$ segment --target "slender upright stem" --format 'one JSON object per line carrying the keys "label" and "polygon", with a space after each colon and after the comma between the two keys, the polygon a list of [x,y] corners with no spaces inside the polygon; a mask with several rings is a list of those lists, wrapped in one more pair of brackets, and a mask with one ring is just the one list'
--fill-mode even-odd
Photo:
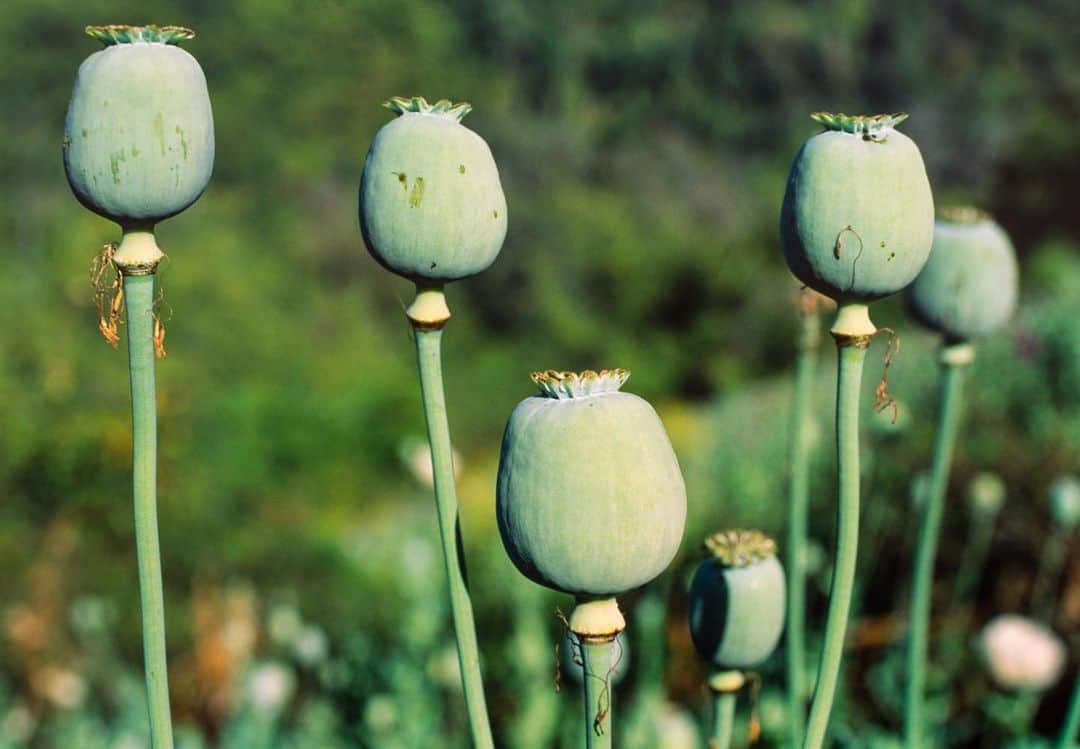
{"label": "slender upright stem", "polygon": [[797,355],[789,439],[790,471],[788,490],[788,560],[787,641],[786,645],[788,704],[792,747],[801,746],[806,716],[805,637],[804,633],[805,613],[807,518],[809,499],[809,476],[810,448],[808,436],[811,415],[812,391],[819,323],[816,313],[806,312],[802,318],[803,328]]}
{"label": "slender upright stem", "polygon": [[928,642],[934,565],[944,508],[947,485],[960,419],[963,379],[967,364],[956,364],[943,357],[938,431],[935,445],[930,479],[916,551],[907,652],[907,676],[905,718],[905,745],[910,749],[923,749],[926,745],[923,735],[924,725],[923,703],[925,695]]}
{"label": "slender upright stem", "polygon": [[1078,677],[1074,687],[1069,708],[1055,749],[1074,749],[1080,745],[1080,712],[1080,677]]}
{"label": "slender upright stem", "polygon": [[155,276],[150,273],[143,275],[123,275],[123,289],[126,303],[133,428],[133,481],[134,513],[142,621],[144,657],[152,749],[173,749],[173,740],[168,688],[164,601],[158,532],[156,487],[157,433],[155,384],[155,353],[153,339],[153,308]]}
{"label": "slender upright stem", "polygon": [[950,609],[954,610],[959,609],[976,588],[987,557],[994,530],[996,515],[983,513],[973,518],[972,522],[971,537],[964,550],[956,577],[951,597]]}
{"label": "slender upright stem", "polygon": [[584,696],[586,745],[587,749],[612,749],[612,719],[613,691],[611,681],[611,675],[613,664],[615,637],[602,637],[598,638],[580,637],[583,662],[583,688]]}
{"label": "slender upright stem", "polygon": [[441,368],[441,327],[430,329],[413,318],[422,396],[432,457],[437,512],[467,713],[474,746],[478,749],[490,749],[494,746],[483,689],[476,632],[472,608],[465,577],[451,445]]}
{"label": "slender upright stem", "polygon": [[712,706],[712,735],[709,742],[709,749],[730,749],[732,742],[736,705],[736,692],[722,692],[714,691],[712,695],[713,699]]}
{"label": "slender upright stem", "polygon": [[1052,618],[1055,600],[1055,592],[1066,558],[1065,532],[1056,527],[1049,535],[1042,547],[1039,564],[1032,588],[1031,605],[1034,615],[1047,622]]}
{"label": "slender upright stem", "polygon": [[838,480],[838,504],[836,550],[825,631],[818,672],[818,677],[804,739],[804,749],[820,749],[824,743],[839,676],[856,567],[859,526],[859,431],[858,416],[861,376],[870,335],[838,335],[833,328],[838,347],[838,367],[836,417]]}

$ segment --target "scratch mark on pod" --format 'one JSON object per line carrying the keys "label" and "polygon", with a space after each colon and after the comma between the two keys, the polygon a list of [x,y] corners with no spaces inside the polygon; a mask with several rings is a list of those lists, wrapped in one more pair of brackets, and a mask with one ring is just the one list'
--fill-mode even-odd
{"label": "scratch mark on pod", "polygon": [[110,167],[114,184],[120,184],[120,162],[126,161],[125,151],[123,149],[110,155]]}
{"label": "scratch mark on pod", "polygon": [[834,245],[834,256],[837,260],[841,259],[841,251],[844,245],[843,236],[845,232],[850,232],[859,240],[860,246],[858,255],[861,255],[863,248],[863,241],[861,237],[855,229],[850,225],[846,225],[837,235]]}
{"label": "scratch mark on pod", "polygon": [[459,170],[458,170],[460,174],[465,174],[466,172],[466,168],[464,164],[459,164]]}
{"label": "scratch mark on pod", "polygon": [[186,160],[188,156],[188,144],[184,136],[184,132],[182,128],[178,125],[174,128],[179,137],[182,150],[183,154],[183,159]]}
{"label": "scratch mark on pod", "polygon": [[161,155],[164,156],[166,149],[165,144],[163,115],[159,112],[155,115],[154,122],[154,132],[156,140],[158,141]]}
{"label": "scratch mark on pod", "polygon": [[416,177],[413,188],[409,198],[409,203],[411,207],[415,208],[419,206],[423,198],[424,188],[424,179],[421,177]]}
{"label": "scratch mark on pod", "polygon": [[132,154],[131,154],[133,158],[137,158],[141,152],[140,151],[137,147],[133,146],[132,149]]}
{"label": "scratch mark on pod", "polygon": [[859,240],[860,246],[857,254],[852,262],[851,273],[851,278],[849,290],[854,289],[855,285],[856,270],[857,264],[863,253],[864,249],[864,245],[860,236],[850,225],[848,228]]}
{"label": "scratch mark on pod", "polygon": [[85,127],[81,129],[81,134],[84,139],[88,137],[88,131]]}
{"label": "scratch mark on pod", "polygon": [[498,212],[497,210],[493,210],[493,219],[497,219],[498,217]]}
{"label": "scratch mark on pod", "polygon": [[391,174],[395,175],[401,185],[403,190],[407,192],[408,188],[407,182],[408,182],[406,173],[396,172],[391,172]]}

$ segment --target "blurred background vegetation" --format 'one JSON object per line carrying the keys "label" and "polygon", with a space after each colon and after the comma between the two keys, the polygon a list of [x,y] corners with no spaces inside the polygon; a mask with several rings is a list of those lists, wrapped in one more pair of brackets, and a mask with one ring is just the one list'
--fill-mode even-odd
{"label": "blurred background vegetation", "polygon": [[[185,47],[203,64],[214,105],[218,154],[213,182],[197,205],[161,226],[170,356],[159,363],[161,523],[175,710],[185,747],[460,747],[466,742],[429,494],[416,441],[424,432],[404,305],[412,290],[367,257],[356,225],[356,185],[371,136],[392,116],[379,104],[394,94],[472,101],[468,124],[492,145],[507,195],[511,224],[504,252],[489,273],[451,287],[445,366],[451,422],[460,459],[464,533],[496,732],[502,746],[552,746],[579,705],[571,687],[555,693],[556,607],[570,604],[524,581],[504,557],[493,522],[493,483],[502,424],[536,369],[630,368],[629,389],[658,404],[687,473],[692,524],[670,578],[626,602],[644,631],[620,693],[624,746],[660,747],[703,713],[704,692],[682,619],[684,582],[706,531],[753,524],[781,537],[789,370],[796,343],[795,287],[778,250],[775,223],[791,156],[814,128],[810,111],[910,111],[904,130],[920,144],[939,204],[961,200],[989,208],[1013,236],[1022,260],[1024,310],[1008,332],[981,346],[965,433],[954,472],[939,593],[946,594],[967,530],[963,487],[977,470],[1000,472],[1010,491],[973,612],[973,628],[998,612],[1029,610],[1031,579],[1050,526],[1045,491],[1054,477],[1080,466],[1080,137],[1080,6],[1073,2],[792,2],[437,0],[93,1],[7,0],[0,11],[1,222],[7,258],[0,296],[8,320],[0,334],[0,747],[134,748],[146,745],[129,484],[130,429],[126,359],[98,337],[87,264],[117,228],[79,207],[66,185],[60,158],[61,129],[76,66],[100,46],[81,32],[88,23],[179,23],[199,32]],[[934,340],[912,328],[896,300],[875,312],[904,342],[889,383],[911,417],[898,436],[870,441],[868,513],[882,513],[836,735],[852,746],[885,745],[898,726],[896,672],[915,523],[907,484],[928,463],[935,402]],[[1077,664],[1080,557],[1073,542],[1051,622],[1073,648],[1067,678],[1040,701],[999,693],[964,656],[937,675],[952,746],[1011,740],[1030,719],[1036,733],[1055,732]],[[833,514],[829,414],[834,367],[825,345],[819,375],[821,437],[811,527],[823,549],[831,546]],[[762,707],[766,743],[783,738],[780,658],[767,668]],[[826,557],[811,593],[811,630],[819,627],[829,574]]]}

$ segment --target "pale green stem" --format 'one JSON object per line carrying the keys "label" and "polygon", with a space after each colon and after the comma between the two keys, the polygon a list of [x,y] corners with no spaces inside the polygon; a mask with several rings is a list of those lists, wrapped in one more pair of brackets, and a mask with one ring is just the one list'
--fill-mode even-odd
{"label": "pale green stem", "polygon": [[819,749],[823,746],[840,672],[856,567],[859,526],[859,402],[861,378],[869,337],[838,337],[838,368],[836,414],[837,461],[838,469],[838,507],[835,557],[826,623],[815,691],[809,715],[803,749]]}
{"label": "pale green stem", "polygon": [[788,566],[787,637],[786,647],[788,702],[792,747],[801,745],[806,717],[805,629],[807,514],[809,501],[810,446],[808,436],[811,418],[812,392],[816,355],[815,349],[819,322],[816,314],[808,313],[802,316],[803,329],[797,356],[789,438],[790,474],[788,489]]}
{"label": "pale green stem", "polygon": [[155,352],[153,338],[153,310],[155,275],[123,275],[123,290],[126,304],[133,426],[133,480],[134,514],[142,620],[144,659],[152,749],[172,749],[173,742],[168,683],[163,589],[158,531],[156,485],[157,433],[155,382]]}
{"label": "pale green stem", "polygon": [[925,749],[926,745],[923,735],[925,719],[923,710],[925,694],[929,629],[933,586],[933,574],[951,463],[960,420],[963,380],[967,364],[942,363],[939,421],[931,472],[916,551],[907,651],[907,673],[905,719],[905,744],[908,749]]}
{"label": "pale green stem", "polygon": [[1052,618],[1055,601],[1055,591],[1066,560],[1066,550],[1065,533],[1056,527],[1048,536],[1043,546],[1038,568],[1032,588],[1031,601],[1032,610],[1037,617],[1048,622]]}
{"label": "pale green stem", "polygon": [[414,322],[415,337],[422,395],[432,460],[438,521],[449,591],[468,720],[474,746],[478,749],[491,749],[494,745],[484,695],[474,617],[465,578],[451,444],[441,369],[441,329],[425,329]]}
{"label": "pale green stem", "polygon": [[964,550],[951,597],[950,609],[954,611],[961,607],[977,586],[986,561],[993,535],[996,517],[996,513],[991,514],[983,513],[975,516],[972,520],[971,538]]}
{"label": "pale green stem", "polygon": [[580,637],[583,665],[583,686],[585,714],[586,749],[612,749],[612,719],[613,691],[611,679],[615,654],[614,638],[594,638]]}
{"label": "pale green stem", "polygon": [[1080,701],[1080,677],[1078,677],[1074,687],[1069,708],[1055,749],[1074,749],[1080,745]]}
{"label": "pale green stem", "polygon": [[709,749],[731,749],[736,707],[736,692],[717,692],[713,691],[712,708],[712,734],[709,744]]}

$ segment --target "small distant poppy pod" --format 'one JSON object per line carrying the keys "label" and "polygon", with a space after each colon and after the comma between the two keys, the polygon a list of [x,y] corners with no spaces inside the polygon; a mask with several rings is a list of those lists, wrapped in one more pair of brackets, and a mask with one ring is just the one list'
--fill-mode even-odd
{"label": "small distant poppy pod", "polygon": [[624,370],[576,373],[548,371],[532,375],[541,393],[521,401],[511,414],[504,433],[497,482],[497,517],[502,540],[509,557],[523,574],[539,584],[581,597],[611,597],[649,583],[667,567],[679,548],[686,519],[686,493],[678,462],[663,426],[654,409],[642,397],[618,391],[630,374]]}
{"label": "small distant poppy pod", "polygon": [[1056,525],[1063,530],[1070,530],[1080,525],[1080,479],[1072,475],[1065,475],[1057,478],[1050,487],[1050,496],[1052,517]]}
{"label": "small distant poppy pod", "polygon": [[78,70],[65,124],[63,159],[69,184],[79,201],[91,210],[120,224],[124,229],[146,227],[183,211],[200,197],[211,176],[215,150],[212,112],[204,75],[196,59],[176,44],[195,35],[190,30],[171,26],[104,26],[87,28],[87,33],[105,44],[106,48],[87,57]]}
{"label": "small distant poppy pod", "polygon": [[790,172],[781,213],[780,234],[785,257],[792,272],[806,285],[840,302],[868,302],[900,291],[918,275],[930,251],[934,216],[933,200],[921,153],[912,140],[894,128],[908,115],[851,116],[818,112],[811,117],[827,129],[806,141],[796,156]]}
{"label": "small distant poppy pod", "polygon": [[943,209],[935,225],[933,247],[928,262],[906,293],[907,304],[914,316],[929,327],[956,341],[963,341],[983,336],[1001,327],[1014,313],[1018,295],[1018,266],[1013,246],[1004,230],[986,214],[971,207]]}
{"label": "small distant poppy pod", "polygon": [[371,255],[388,270],[415,281],[448,282],[472,276],[488,268],[499,254],[507,231],[507,208],[496,165],[486,141],[460,123],[471,110],[469,103],[454,104],[445,99],[430,105],[422,96],[409,99],[396,97],[384,104],[399,116],[378,131],[367,155],[359,189],[359,218],[364,241]]}
{"label": "small distant poppy pod", "polygon": [[691,584],[688,614],[692,638],[699,655],[718,669],[746,669],[758,665],[772,654],[782,633],[785,615],[786,586],[784,572],[776,556],[776,542],[757,531],[729,531],[711,536],[705,543],[708,556],[699,566]]}

